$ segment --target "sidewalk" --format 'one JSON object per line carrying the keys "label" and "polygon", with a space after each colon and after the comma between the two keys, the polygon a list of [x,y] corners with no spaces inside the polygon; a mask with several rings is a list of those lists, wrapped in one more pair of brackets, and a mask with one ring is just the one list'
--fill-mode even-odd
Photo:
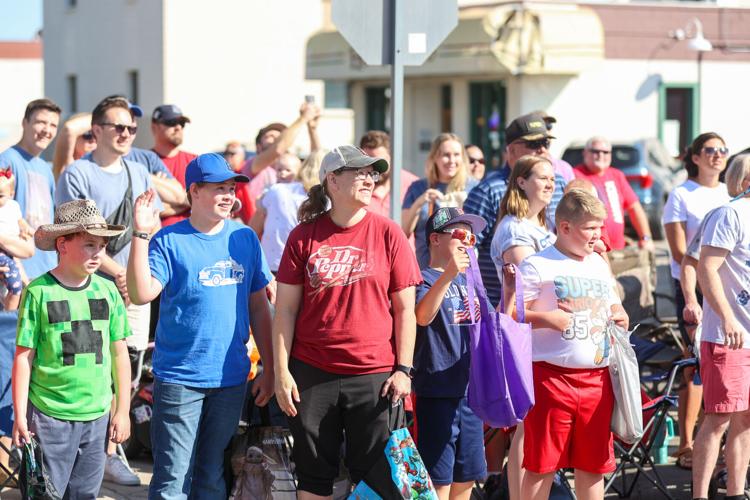
{"label": "sidewalk", "polygon": [[[148,497],[148,487],[152,474],[152,463],[150,459],[144,458],[134,460],[130,460],[130,467],[136,472],[141,480],[141,486],[122,486],[106,481],[102,485],[98,498],[101,500],[146,500]],[[5,489],[0,494],[0,499],[5,500],[20,500],[21,496],[19,490],[15,489]]]}

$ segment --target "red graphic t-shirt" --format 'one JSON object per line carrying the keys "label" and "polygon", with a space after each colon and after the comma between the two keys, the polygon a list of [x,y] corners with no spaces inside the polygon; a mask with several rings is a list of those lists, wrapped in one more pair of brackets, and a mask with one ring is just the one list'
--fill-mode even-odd
{"label": "red graphic t-shirt", "polygon": [[392,369],[395,363],[394,327],[389,295],[422,282],[415,256],[401,228],[387,218],[368,212],[360,222],[350,228],[342,228],[334,224],[327,214],[311,222],[298,225],[290,234],[279,267],[277,279],[280,283],[303,285],[303,301],[297,316],[291,355],[299,360],[325,371],[340,374],[363,374],[384,372]]}
{"label": "red graphic t-shirt", "polygon": [[[182,151],[179,151],[174,157],[165,157],[159,156],[167,168],[183,187],[185,187],[185,174],[187,165],[198,155]],[[188,218],[191,210],[187,209],[179,214],[168,216],[162,219],[162,227],[165,227]]]}
{"label": "red graphic t-shirt", "polygon": [[622,172],[613,167],[608,167],[601,175],[588,172],[584,164],[580,164],[574,168],[575,177],[588,180],[593,184],[597,191],[599,199],[603,202],[609,215],[603,224],[610,239],[611,249],[617,250],[625,247],[624,230],[625,225],[624,214],[639,199],[635,193]]}

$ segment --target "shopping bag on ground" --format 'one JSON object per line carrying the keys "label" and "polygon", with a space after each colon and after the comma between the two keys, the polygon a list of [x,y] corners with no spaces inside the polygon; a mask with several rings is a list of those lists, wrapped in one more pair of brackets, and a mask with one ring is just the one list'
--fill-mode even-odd
{"label": "shopping bag on ground", "polygon": [[399,401],[397,407],[389,409],[389,425],[390,435],[383,452],[374,466],[358,484],[348,498],[352,500],[438,500],[437,494],[425,466],[413,440],[405,424],[405,416],[403,408],[403,402]]}
{"label": "shopping bag on ground", "polygon": [[43,458],[43,449],[32,435],[30,443],[26,443],[22,449],[22,455],[21,470],[19,480],[19,489],[23,500],[61,500],[62,496],[58,492],[49,477],[45,468]]}
{"label": "shopping bag on ground", "polygon": [[627,443],[633,443],[643,435],[643,427],[642,404],[639,368],[634,349],[630,344],[630,332],[610,321],[607,326],[611,340],[611,350],[609,358],[609,370],[615,401],[611,422],[611,429],[617,438]]}
{"label": "shopping bag on ground", "polygon": [[296,500],[296,487],[291,456],[288,432],[283,427],[267,425],[270,420],[267,411],[261,411],[262,426],[248,428],[246,441],[231,458],[232,466],[236,478],[231,496],[232,500]]}
{"label": "shopping bag on ground", "polygon": [[[480,311],[481,317],[470,326],[471,336],[471,359],[468,398],[469,405],[476,415],[489,425],[497,428],[514,426],[522,421],[534,403],[532,364],[531,326],[524,323],[523,283],[517,268],[515,275],[517,321],[505,314],[490,309],[476,258],[473,252],[468,252],[470,259],[470,266],[466,271],[469,298],[470,304],[475,302],[475,292],[479,295]],[[503,303],[500,310],[504,310]]]}

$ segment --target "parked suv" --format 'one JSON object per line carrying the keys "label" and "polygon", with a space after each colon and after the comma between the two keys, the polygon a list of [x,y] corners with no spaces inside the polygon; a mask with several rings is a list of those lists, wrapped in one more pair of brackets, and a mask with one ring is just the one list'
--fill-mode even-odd
{"label": "parked suv", "polygon": [[[640,201],[648,217],[653,238],[663,239],[663,228],[661,222],[663,207],[671,190],[686,180],[687,175],[680,162],[671,157],[664,146],[656,139],[648,138],[630,142],[622,141],[612,141],[612,166],[623,172]],[[570,144],[563,154],[562,158],[574,166],[582,163],[584,142],[575,142]]]}

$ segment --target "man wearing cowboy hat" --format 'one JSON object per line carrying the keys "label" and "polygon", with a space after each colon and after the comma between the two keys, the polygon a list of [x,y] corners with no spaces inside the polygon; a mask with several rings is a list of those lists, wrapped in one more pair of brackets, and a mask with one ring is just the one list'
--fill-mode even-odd
{"label": "man wearing cowboy hat", "polygon": [[[40,225],[35,234],[35,245],[41,250],[58,252],[59,262],[55,268],[32,281],[25,291],[19,313],[17,347],[13,369],[13,395],[15,420],[13,438],[16,446],[31,442],[32,434],[44,450],[44,465],[56,490],[67,498],[95,498],[101,485],[106,457],[104,442],[121,443],[129,437],[130,368],[125,338],[130,335],[124,303],[114,283],[95,274],[101,265],[108,240],[123,233],[125,226],[108,224],[92,200],[81,199],[60,205],[55,212],[54,224]],[[115,366],[116,407],[110,418],[112,402],[113,362]]]}

